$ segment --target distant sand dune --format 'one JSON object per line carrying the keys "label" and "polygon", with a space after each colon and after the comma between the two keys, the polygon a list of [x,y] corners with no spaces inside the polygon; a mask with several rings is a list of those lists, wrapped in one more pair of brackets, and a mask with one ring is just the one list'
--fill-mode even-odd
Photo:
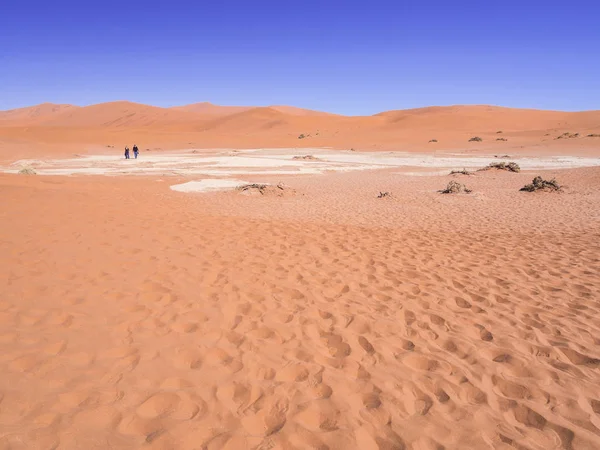
{"label": "distant sand dune", "polygon": [[[120,150],[126,144],[137,143],[147,149],[215,148],[322,147],[368,151],[390,150],[427,152],[456,151],[486,154],[498,152],[521,154],[528,151],[536,154],[595,155],[600,154],[600,140],[586,137],[600,132],[600,111],[570,112],[527,110],[489,106],[464,106],[434,107],[384,112],[373,116],[351,117],[324,113],[286,106],[256,107],[219,106],[206,103],[170,108],[163,108],[121,101],[82,107],[46,104],[16,110],[0,112],[0,159],[10,158],[11,152],[18,152],[20,157],[30,157],[38,152],[61,154],[73,153],[74,148],[96,149],[112,145]],[[555,139],[563,133],[580,133],[575,139]],[[481,142],[468,142],[474,135],[482,138]]]}

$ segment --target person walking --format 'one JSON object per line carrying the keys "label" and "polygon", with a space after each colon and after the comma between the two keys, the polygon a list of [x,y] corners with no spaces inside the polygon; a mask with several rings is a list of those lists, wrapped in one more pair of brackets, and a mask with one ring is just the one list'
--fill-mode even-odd
{"label": "person walking", "polygon": [[134,154],[134,158],[137,159],[139,151],[138,147],[134,143],[133,150]]}
{"label": "person walking", "polygon": [[130,159],[130,151],[128,146],[126,146],[125,149],[125,154],[124,152],[125,158],[126,159]]}

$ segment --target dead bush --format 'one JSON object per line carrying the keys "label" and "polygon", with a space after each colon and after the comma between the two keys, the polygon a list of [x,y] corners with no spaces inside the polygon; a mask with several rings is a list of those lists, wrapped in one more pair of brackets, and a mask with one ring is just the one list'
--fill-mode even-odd
{"label": "dead bush", "polygon": [[452,170],[450,173],[450,175],[458,174],[463,175],[474,175],[474,173],[469,171],[465,169],[461,169],[463,170]]}
{"label": "dead bush", "polygon": [[503,162],[493,162],[491,163],[487,166],[478,170],[483,171],[493,169],[500,170],[504,170],[512,172],[520,172],[520,167],[517,163],[513,162],[510,162],[506,163],[502,161]]}
{"label": "dead bush", "polygon": [[455,181],[450,181],[445,189],[441,191],[440,192],[444,194],[448,194],[469,193],[473,191],[469,189],[463,184],[459,183]]}
{"label": "dead bush", "polygon": [[579,133],[574,133],[566,132],[561,135],[555,138],[558,139],[570,139],[579,137]]}
{"label": "dead bush", "polygon": [[22,175],[36,175],[37,172],[31,167],[22,167],[24,168],[20,169],[18,173]]}
{"label": "dead bush", "polygon": [[560,191],[561,187],[558,183],[554,178],[550,180],[545,180],[540,176],[536,176],[533,180],[531,184],[526,185],[519,190],[522,191],[531,192],[540,191]]}

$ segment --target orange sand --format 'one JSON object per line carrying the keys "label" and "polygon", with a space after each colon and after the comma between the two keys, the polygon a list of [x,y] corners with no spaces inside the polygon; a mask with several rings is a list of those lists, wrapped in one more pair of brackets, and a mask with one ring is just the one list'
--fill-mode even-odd
{"label": "orange sand", "polygon": [[[457,151],[468,153],[542,154],[596,156],[600,154],[600,137],[586,137],[591,134],[600,134],[600,111],[571,112],[527,110],[485,106],[434,107],[381,113],[373,116],[349,117],[306,110],[287,106],[255,107],[227,107],[204,103],[172,108],[161,108],[127,102],[113,102],[84,107],[46,104],[9,111],[0,111],[0,160],[5,160],[54,155],[67,155],[84,152],[93,153],[112,151],[120,153],[126,143],[131,147],[135,142],[143,150],[157,151],[169,149],[205,148],[327,147],[367,151],[386,150],[430,152]],[[565,132],[580,134],[575,139],[555,139]],[[468,142],[470,137],[480,136],[484,142]],[[302,133],[306,138],[298,139]]]}
{"label": "orange sand", "polygon": [[[0,299],[0,449],[62,448],[237,449],[554,449],[598,449],[600,440],[600,168],[550,172],[567,186],[562,194],[517,192],[534,174],[487,171],[462,180],[475,191],[471,195],[447,196],[437,193],[453,176],[410,177],[392,170],[286,178],[296,196],[244,196],[234,192],[187,194],[168,190],[179,179],[82,177],[0,176],[0,266],[4,275]],[[62,151],[54,140],[80,137],[35,125],[35,139],[49,139],[49,146],[22,151]],[[377,199],[379,191],[392,191],[393,198]],[[234,125],[215,119],[223,131]],[[277,115],[270,110],[261,110],[261,117]],[[29,133],[21,129],[15,140]]]}

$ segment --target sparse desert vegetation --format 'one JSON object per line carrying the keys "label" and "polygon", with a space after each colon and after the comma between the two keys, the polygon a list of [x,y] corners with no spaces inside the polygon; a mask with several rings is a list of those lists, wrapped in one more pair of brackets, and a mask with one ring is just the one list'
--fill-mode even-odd
{"label": "sparse desert vegetation", "polygon": [[550,180],[545,180],[540,176],[536,176],[533,180],[531,184],[526,185],[519,190],[522,191],[531,192],[540,191],[560,191],[561,187],[558,183],[554,178]]}
{"label": "sparse desert vegetation", "polygon": [[505,138],[497,138],[496,141],[507,141],[507,139]]}
{"label": "sparse desert vegetation", "polygon": [[235,190],[245,195],[260,195],[275,196],[280,197],[295,194],[295,190],[291,189],[280,182],[276,185],[265,184],[259,183],[252,183],[237,187]]}
{"label": "sparse desert vegetation", "polygon": [[306,135],[302,133],[302,135],[301,133],[298,137],[298,139],[303,139],[307,137]]}
{"label": "sparse desert vegetation", "polygon": [[471,138],[470,137],[469,142],[481,142],[484,140],[481,137],[477,136]]}
{"label": "sparse desert vegetation", "polygon": [[391,198],[392,196],[391,192],[385,191],[384,192],[380,192],[377,198]]}
{"label": "sparse desert vegetation", "polygon": [[450,173],[450,175],[458,174],[463,175],[474,175],[474,173],[470,171],[469,171],[464,168],[465,169],[459,170],[452,170]]}
{"label": "sparse desert vegetation", "polygon": [[439,141],[436,139],[433,139],[429,140],[429,143],[436,143]]}
{"label": "sparse desert vegetation", "polygon": [[574,133],[566,132],[561,135],[555,138],[558,139],[571,139],[579,137],[579,133]]}
{"label": "sparse desert vegetation", "polygon": [[312,155],[298,155],[291,158],[294,160],[301,160],[316,161],[320,161],[320,159]]}
{"label": "sparse desert vegetation", "polygon": [[502,170],[513,172],[517,172],[516,173],[520,172],[520,167],[517,163],[513,162],[508,162],[508,163],[501,161],[503,162],[493,162],[491,163],[487,166],[481,169],[478,170],[480,171],[491,170],[491,169]]}
{"label": "sparse desert vegetation", "polygon": [[31,167],[27,167],[29,166],[21,168],[18,173],[22,175],[36,175],[36,171]]}
{"label": "sparse desert vegetation", "polygon": [[472,193],[472,190],[468,189],[465,185],[457,182],[453,180],[449,182],[446,188],[446,189],[440,191],[441,193],[446,194]]}
{"label": "sparse desert vegetation", "polygon": [[587,137],[591,137],[592,138],[596,137],[600,138],[600,134],[588,134]]}

